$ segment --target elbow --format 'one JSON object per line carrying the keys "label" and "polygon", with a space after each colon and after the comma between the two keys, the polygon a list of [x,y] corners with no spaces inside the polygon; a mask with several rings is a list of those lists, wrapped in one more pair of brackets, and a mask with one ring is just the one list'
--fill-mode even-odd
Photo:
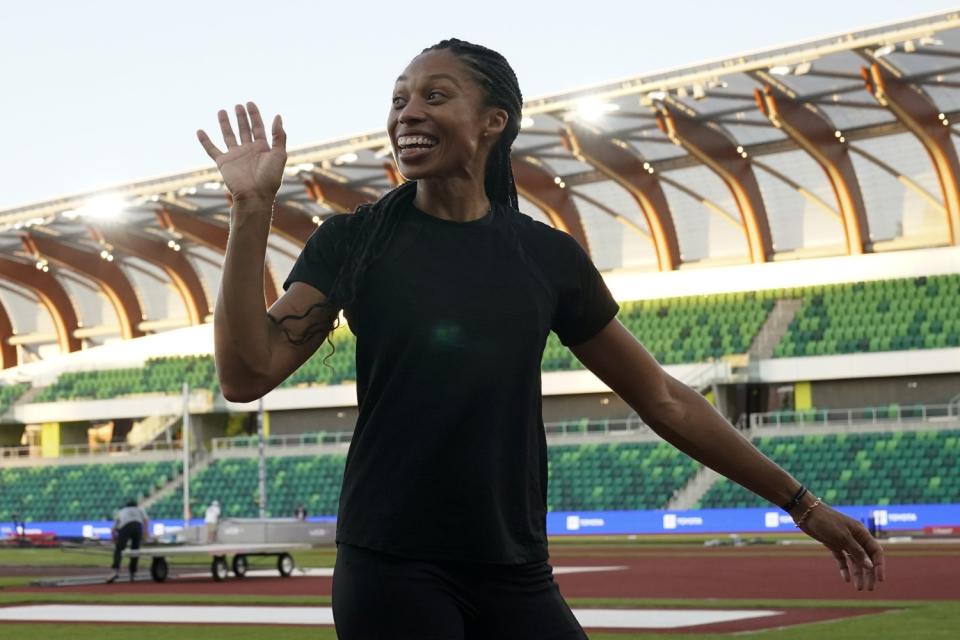
{"label": "elbow", "polygon": [[655,404],[650,413],[650,426],[658,433],[665,431],[677,431],[684,423],[688,417],[691,389],[673,378],[667,384],[667,388]]}
{"label": "elbow", "polygon": [[220,378],[220,390],[224,398],[230,402],[239,403],[247,403],[255,401],[265,395],[265,391],[254,385],[247,383],[242,385],[236,381],[230,381]]}

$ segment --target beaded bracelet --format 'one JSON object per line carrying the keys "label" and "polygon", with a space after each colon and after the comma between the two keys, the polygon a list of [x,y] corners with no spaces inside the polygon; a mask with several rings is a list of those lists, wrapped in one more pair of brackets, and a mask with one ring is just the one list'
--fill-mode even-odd
{"label": "beaded bracelet", "polygon": [[795,524],[798,529],[804,520],[812,510],[821,504],[821,498],[818,497],[814,503],[802,514]]}
{"label": "beaded bracelet", "polygon": [[785,511],[788,512],[798,504],[804,495],[808,492],[807,488],[803,485],[801,485],[799,490],[789,502],[781,508]]}

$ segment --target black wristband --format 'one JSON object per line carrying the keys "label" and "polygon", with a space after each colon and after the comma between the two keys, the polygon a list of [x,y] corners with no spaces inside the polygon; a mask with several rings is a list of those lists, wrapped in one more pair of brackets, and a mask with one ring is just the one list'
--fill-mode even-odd
{"label": "black wristband", "polygon": [[798,491],[795,495],[786,505],[782,506],[783,510],[789,513],[789,511],[797,505],[808,490],[805,486],[801,485],[800,489]]}

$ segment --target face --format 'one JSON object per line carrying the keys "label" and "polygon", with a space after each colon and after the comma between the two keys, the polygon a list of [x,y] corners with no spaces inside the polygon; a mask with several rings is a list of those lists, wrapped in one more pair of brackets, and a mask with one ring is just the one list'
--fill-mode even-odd
{"label": "face", "polygon": [[483,92],[464,63],[448,50],[434,50],[417,56],[405,69],[395,84],[387,128],[400,173],[408,180],[443,177],[476,176],[482,180],[486,157],[507,122],[505,110],[486,106]]}

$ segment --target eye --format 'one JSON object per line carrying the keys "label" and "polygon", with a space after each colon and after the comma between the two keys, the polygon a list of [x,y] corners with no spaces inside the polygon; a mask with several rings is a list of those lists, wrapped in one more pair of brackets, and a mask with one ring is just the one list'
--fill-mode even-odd
{"label": "eye", "polygon": [[434,96],[439,96],[437,97],[442,98],[446,97],[442,92],[436,91],[430,91],[428,94],[428,100],[432,100]]}
{"label": "eye", "polygon": [[398,106],[402,106],[404,99],[402,96],[395,96],[392,98],[392,102],[393,106],[397,107]]}

